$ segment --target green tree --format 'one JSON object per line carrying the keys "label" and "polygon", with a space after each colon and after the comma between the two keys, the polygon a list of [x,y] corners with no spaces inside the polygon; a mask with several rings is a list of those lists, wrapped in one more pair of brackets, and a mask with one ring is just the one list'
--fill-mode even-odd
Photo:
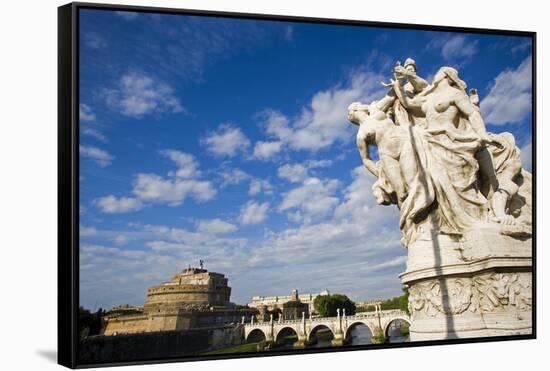
{"label": "green tree", "polygon": [[333,317],[337,315],[337,308],[345,309],[346,315],[354,315],[356,311],[356,307],[354,302],[349,299],[346,295],[340,294],[332,294],[330,295],[320,295],[315,298],[314,303],[314,307],[317,313],[323,317]]}
{"label": "green tree", "polygon": [[384,301],[381,304],[381,310],[399,309],[404,311],[409,314],[408,305],[408,299],[409,295],[408,290],[406,287],[402,287],[403,295]]}
{"label": "green tree", "polygon": [[[402,287],[403,295],[386,300],[382,301],[380,304],[382,310],[400,309],[404,311],[408,314],[410,314],[408,308],[408,301],[409,295],[407,287]],[[375,312],[375,307],[371,305],[368,306],[364,306],[356,308],[356,313],[365,312]]]}
{"label": "green tree", "polygon": [[284,303],[284,307],[292,308],[299,307],[303,306],[304,304],[302,302],[294,300],[290,301],[288,301]]}
{"label": "green tree", "polygon": [[279,308],[274,308],[273,310],[269,311],[268,312],[268,313],[273,315],[273,319],[276,320],[278,320],[282,313],[282,310]]}
{"label": "green tree", "polygon": [[373,312],[375,311],[375,307],[373,306],[361,306],[356,308],[356,313],[369,312]]}

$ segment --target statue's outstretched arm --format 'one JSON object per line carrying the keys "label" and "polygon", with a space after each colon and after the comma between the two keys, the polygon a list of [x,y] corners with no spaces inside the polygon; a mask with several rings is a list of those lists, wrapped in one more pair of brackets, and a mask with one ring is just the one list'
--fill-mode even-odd
{"label": "statue's outstretched arm", "polygon": [[384,97],[375,104],[376,108],[383,112],[387,112],[388,110],[393,104],[396,98],[396,95],[394,91],[390,90]]}
{"label": "statue's outstretched arm", "polygon": [[426,80],[419,76],[414,73],[410,73],[408,76],[408,80],[414,88],[415,92],[418,93],[422,92],[425,88],[427,88],[429,84]]}

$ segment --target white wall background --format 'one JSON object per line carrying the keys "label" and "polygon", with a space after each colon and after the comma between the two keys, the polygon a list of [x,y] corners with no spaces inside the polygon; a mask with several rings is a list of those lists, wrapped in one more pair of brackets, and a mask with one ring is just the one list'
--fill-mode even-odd
{"label": "white wall background", "polygon": [[[47,370],[61,368],[55,363],[56,341],[56,176],[57,141],[56,137],[57,7],[65,2],[57,0],[2,1],[0,13],[0,152],[0,249],[1,253],[0,264],[0,368],[7,370]],[[545,368],[543,351],[550,349],[547,283],[550,278],[547,219],[549,178],[545,161],[550,161],[550,145],[545,145],[550,136],[548,97],[550,50],[550,27],[544,2],[534,0],[498,1],[461,0],[456,2],[395,0],[374,2],[346,0],[321,2],[290,0],[161,0],[121,0],[117,3],[182,8],[383,21],[473,27],[538,31],[537,87],[538,91],[538,213],[538,340],[338,353],[145,366],[157,370],[281,370],[393,369],[398,367],[409,370],[463,370],[467,368],[478,370],[524,370]],[[136,365],[126,370],[144,369]]]}

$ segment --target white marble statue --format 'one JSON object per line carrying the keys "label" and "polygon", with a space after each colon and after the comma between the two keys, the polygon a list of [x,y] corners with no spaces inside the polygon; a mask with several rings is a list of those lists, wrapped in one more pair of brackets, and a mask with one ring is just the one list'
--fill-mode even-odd
{"label": "white marble statue", "polygon": [[[382,84],[390,89],[381,100],[366,104],[354,101],[348,108],[348,119],[358,126],[357,145],[364,167],[378,178],[372,189],[379,204],[396,204],[400,211],[400,228],[403,234],[403,243],[408,249],[407,271],[400,278],[410,289],[413,324],[411,334],[413,340],[526,333],[530,332],[531,248],[531,174],[521,167],[520,152],[511,133],[488,133],[480,111],[477,90],[471,89],[468,96],[466,83],[460,79],[458,71],[451,67],[441,67],[430,83],[417,75],[416,63],[410,57],[402,67],[399,62],[395,65],[390,83]],[[498,293],[511,300],[495,303],[491,296],[503,287],[512,287],[513,292]],[[377,146],[379,159],[373,160],[369,146]],[[493,301],[493,307],[482,304]]]}
{"label": "white marble statue", "polygon": [[[459,234],[479,222],[493,221],[505,225],[515,225],[517,217],[507,211],[510,202],[519,190],[518,175],[530,176],[521,167],[519,152],[510,133],[496,134],[488,133],[478,107],[477,91],[469,96],[466,92],[466,83],[459,78],[457,70],[450,67],[441,67],[430,85],[416,75],[414,70],[407,70],[399,64],[393,69],[396,79],[387,84],[391,89],[381,101],[368,104],[354,102],[348,109],[348,119],[358,126],[357,145],[365,167],[379,178],[373,189],[379,204],[395,203],[399,206],[401,213],[400,227],[403,232],[405,246],[418,238],[420,227],[427,223],[444,233]],[[369,154],[369,145],[378,146],[379,162],[372,161]],[[395,115],[401,109],[407,110],[406,114]],[[401,81],[405,77],[411,80],[405,84]],[[392,108],[396,121],[391,120]]]}

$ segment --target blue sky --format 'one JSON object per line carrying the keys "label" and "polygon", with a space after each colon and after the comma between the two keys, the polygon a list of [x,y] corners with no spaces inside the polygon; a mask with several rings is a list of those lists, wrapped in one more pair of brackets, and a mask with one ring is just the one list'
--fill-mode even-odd
{"label": "blue sky", "polygon": [[207,269],[227,274],[232,290],[232,302],[247,303],[253,295],[285,295],[295,288],[302,292],[317,292],[326,289],[347,294],[355,300],[387,298],[401,294],[398,274],[405,270],[406,251],[400,244],[397,207],[377,206],[370,188],[375,179],[363,168],[354,143],[356,128],[347,122],[347,106],[354,101],[369,102],[385,94],[380,82],[389,80],[395,61],[415,58],[421,76],[430,80],[441,65],[458,67],[462,79],[480,92],[482,113],[489,131],[514,133],[526,168],[531,169],[531,46],[529,38],[360,27],[91,10],[80,10],[80,156],[81,306],[109,308],[122,303],[142,305],[147,287],[166,280],[173,274],[203,258]]}

